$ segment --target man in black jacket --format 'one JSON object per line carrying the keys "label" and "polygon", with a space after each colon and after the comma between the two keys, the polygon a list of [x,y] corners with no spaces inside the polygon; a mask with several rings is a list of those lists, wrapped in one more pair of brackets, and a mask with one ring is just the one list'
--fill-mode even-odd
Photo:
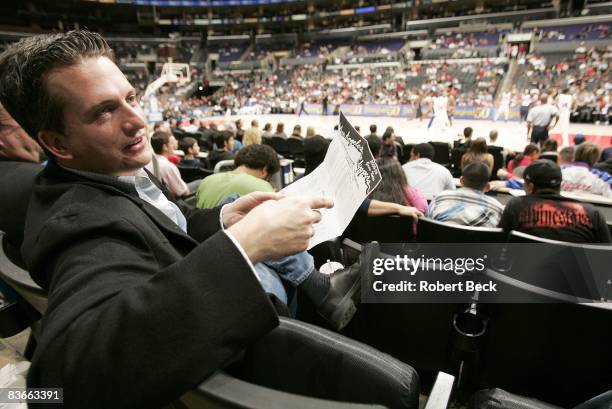
{"label": "man in black jacket", "polygon": [[237,353],[278,324],[276,312],[254,274],[252,264],[262,260],[278,258],[304,250],[321,215],[313,209],[332,206],[325,198],[286,198],[274,193],[254,193],[220,209],[194,210],[168,200],[155,179],[141,169],[151,160],[151,151],[145,131],[144,117],[133,88],[113,62],[112,52],[101,36],[81,30],[68,33],[31,37],[7,48],[0,56],[0,101],[28,134],[35,136],[51,157],[48,165],[38,178],[29,205],[21,252],[33,279],[49,292],[49,306],[44,318],[42,334],[27,378],[29,387],[64,387],[64,407],[137,408],[160,407],[184,393],[231,360]]}

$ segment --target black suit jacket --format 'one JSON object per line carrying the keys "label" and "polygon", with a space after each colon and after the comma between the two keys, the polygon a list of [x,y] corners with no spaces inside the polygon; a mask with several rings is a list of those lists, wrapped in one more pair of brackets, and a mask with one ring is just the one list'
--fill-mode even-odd
{"label": "black suit jacket", "polygon": [[15,249],[19,249],[23,240],[23,233],[26,215],[27,206],[36,176],[42,171],[43,167],[39,164],[29,162],[9,161],[0,160],[0,229],[6,233],[6,239]]}
{"label": "black suit jacket", "polygon": [[190,235],[186,234],[155,207],[140,199],[133,187],[108,177],[85,176],[68,171],[51,162],[40,175],[31,198],[26,225],[22,254],[35,281],[50,292],[49,306],[43,321],[42,335],[28,375],[28,386],[33,387],[64,387],[64,408],[146,408],[162,406],[195,386],[256,339],[278,325],[276,313],[249,266],[228,236],[220,230],[219,210],[185,210]]}

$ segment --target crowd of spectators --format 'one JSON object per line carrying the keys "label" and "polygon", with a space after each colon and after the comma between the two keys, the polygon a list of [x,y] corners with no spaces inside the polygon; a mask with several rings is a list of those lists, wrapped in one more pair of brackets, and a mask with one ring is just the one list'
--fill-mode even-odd
{"label": "crowd of spectators", "polygon": [[268,113],[298,113],[302,103],[311,103],[322,104],[325,97],[330,110],[342,104],[381,104],[398,105],[415,104],[433,91],[445,90],[451,88],[458,105],[485,106],[492,106],[494,94],[505,72],[505,64],[492,60],[485,60],[481,62],[466,64],[450,63],[410,64],[404,69],[396,67],[385,67],[336,70],[326,70],[324,64],[300,65],[282,69],[275,73],[264,74],[260,73],[228,74],[223,75],[224,84],[206,103],[210,106],[218,105],[224,109],[218,109],[218,113],[224,113],[229,108],[239,112]]}
{"label": "crowd of spectators", "polygon": [[573,96],[572,118],[574,122],[582,122],[610,123],[611,118],[612,80],[612,68],[610,64],[612,57],[612,48],[604,49],[593,48],[589,49],[580,46],[573,55],[558,56],[555,60],[549,62],[545,56],[534,54],[530,54],[518,61],[519,67],[517,74],[515,102],[525,93],[535,95],[541,92],[559,91],[565,89]]}

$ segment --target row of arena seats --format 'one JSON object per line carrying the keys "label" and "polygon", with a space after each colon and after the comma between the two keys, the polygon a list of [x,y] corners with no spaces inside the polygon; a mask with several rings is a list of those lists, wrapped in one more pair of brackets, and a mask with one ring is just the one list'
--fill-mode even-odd
{"label": "row of arena seats", "polygon": [[[346,229],[342,237],[350,239],[359,243],[365,243],[375,241],[382,243],[404,243],[409,242],[432,243],[543,243],[573,246],[575,244],[549,240],[515,231],[506,234],[501,228],[494,228],[466,226],[441,222],[425,217],[420,217],[416,223],[416,236],[413,227],[415,223],[414,218],[403,216],[390,216],[368,217],[357,214]],[[610,221],[606,223],[612,234],[612,222]],[[584,248],[593,247],[587,244],[582,244]]]}
{"label": "row of arena seats", "polygon": [[[612,307],[603,303],[581,303],[561,302],[551,290],[543,297],[537,286],[527,285],[513,278],[510,273],[502,274],[488,269],[486,276],[503,291],[511,290],[534,303],[488,303],[484,297],[477,301],[462,303],[421,303],[362,303],[350,324],[343,330],[344,334],[411,364],[420,374],[423,386],[432,382],[437,371],[443,371],[457,377],[456,400],[463,401],[475,391],[497,387],[559,406],[568,408],[609,389],[612,384],[612,357],[607,339],[612,335]],[[330,258],[350,266],[362,252],[362,245],[347,239],[323,243],[310,250],[318,265]],[[315,319],[306,302],[301,300],[298,318],[311,320]],[[515,406],[500,399],[492,406],[498,409],[530,407],[521,405]],[[534,239],[517,232],[518,239]],[[612,252],[612,247],[608,249],[608,261]]]}
{"label": "row of arena seats", "polygon": [[[467,388],[494,382],[530,396],[549,396],[553,387],[551,404],[490,387],[473,394],[467,405],[467,409],[553,409],[554,405],[602,392],[609,386],[610,376],[608,369],[610,356],[601,352],[606,351],[612,325],[612,311],[585,305],[560,304],[524,305],[492,305],[479,309],[449,304],[381,304],[377,305],[363,304],[348,331],[371,346],[301,321],[281,317],[279,326],[248,349],[240,360],[223,369],[180,398],[182,404],[189,408],[268,408],[275,407],[343,409],[348,408],[419,408],[419,395],[431,374],[438,373],[424,409],[445,409],[453,392],[459,396]],[[39,313],[30,317],[31,340],[39,333],[38,320],[46,308],[46,295],[31,279],[26,271],[11,262],[4,249],[8,246],[4,233],[0,233],[0,278],[23,297],[20,301]],[[342,248],[347,260],[358,258],[362,246],[346,239]],[[453,373],[459,363],[462,367],[460,385],[453,391],[454,377],[438,370],[442,367]],[[606,407],[592,404],[610,401],[609,393],[593,401],[578,405],[575,409]],[[487,331],[480,331],[481,339],[468,336],[470,332],[477,331],[472,321],[479,322]],[[0,320],[1,337],[10,336],[4,320]],[[27,352],[30,358],[36,343],[31,341]]]}

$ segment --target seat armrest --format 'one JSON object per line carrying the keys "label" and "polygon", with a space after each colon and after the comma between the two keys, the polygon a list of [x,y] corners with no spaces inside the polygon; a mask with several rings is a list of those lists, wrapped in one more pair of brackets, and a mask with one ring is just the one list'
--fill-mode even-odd
{"label": "seat armrest", "polygon": [[312,398],[300,395],[288,393],[249,383],[236,378],[220,370],[211,376],[196,388],[182,396],[180,401],[190,409],[227,408],[272,409],[290,408],[295,409],[385,409],[384,405],[357,404]]}

